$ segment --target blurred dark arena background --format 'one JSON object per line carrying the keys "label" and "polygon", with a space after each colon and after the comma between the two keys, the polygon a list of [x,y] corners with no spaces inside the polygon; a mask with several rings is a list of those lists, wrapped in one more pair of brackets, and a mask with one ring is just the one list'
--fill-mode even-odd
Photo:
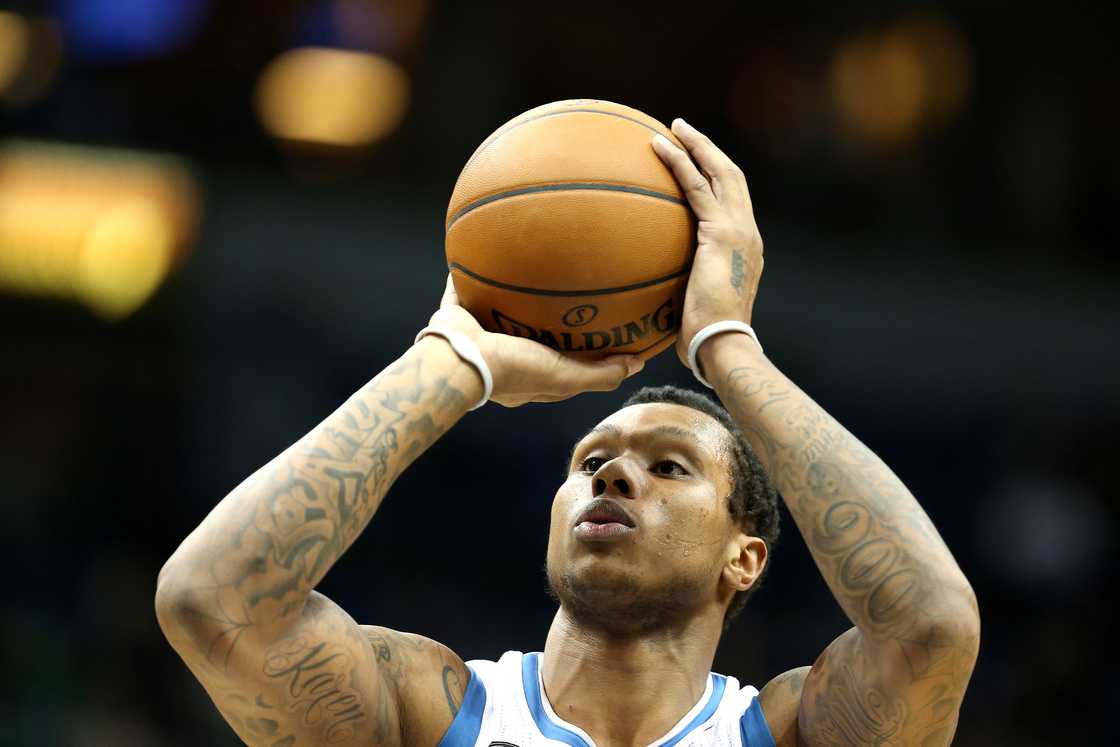
{"label": "blurred dark arena background", "polygon": [[[720,143],[747,172],[768,254],[754,322],[774,362],[880,454],[926,506],[977,591],[985,630],[980,654],[955,745],[1115,745],[1116,681],[1117,436],[1120,432],[1119,272],[1114,225],[1120,182],[1120,87],[1112,66],[1115,29],[1102,4],[1015,3],[633,2],[500,3],[411,0],[62,0],[56,3],[0,3],[0,457],[4,594],[0,600],[0,745],[233,745],[239,743],[157,629],[152,600],[159,566],[228,489],[315,424],[407,347],[438,301],[444,280],[442,229],[445,205],[461,165],[486,134],[517,113],[550,100],[592,96],[632,105],[666,122],[683,115]],[[568,403],[473,412],[397,482],[381,512],[321,587],[360,621],[426,634],[470,658],[541,648],[553,610],[542,580],[549,505],[571,441],[645,382],[698,385],[669,352],[617,393],[586,395]],[[780,671],[808,663],[846,624],[788,517],[767,584],[723,641],[714,668],[760,686]]]}

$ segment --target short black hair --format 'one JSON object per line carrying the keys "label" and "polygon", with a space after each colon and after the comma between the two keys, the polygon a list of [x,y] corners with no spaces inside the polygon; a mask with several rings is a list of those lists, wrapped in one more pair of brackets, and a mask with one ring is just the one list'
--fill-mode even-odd
{"label": "short black hair", "polygon": [[[731,515],[745,531],[764,540],[768,551],[772,549],[779,536],[779,517],[777,493],[753,449],[725,408],[707,396],[698,392],[670,385],[655,387],[643,387],[625,400],[623,407],[642,404],[665,403],[689,407],[710,416],[726,428],[732,438],[733,465],[732,470],[732,491],[727,499]],[[754,591],[758,589],[770,563],[766,562],[762,574],[748,590],[738,593],[729,605],[724,622],[725,629],[742,609]]]}

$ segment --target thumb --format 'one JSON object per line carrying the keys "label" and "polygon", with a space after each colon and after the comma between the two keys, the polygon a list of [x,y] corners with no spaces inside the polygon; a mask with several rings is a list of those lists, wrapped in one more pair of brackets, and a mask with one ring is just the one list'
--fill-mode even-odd
{"label": "thumb", "polygon": [[452,276],[449,272],[447,278],[443,295],[440,304],[440,308],[446,308],[452,306],[460,306],[457,292],[454,285]]}
{"label": "thumb", "polygon": [[616,389],[626,378],[639,372],[644,366],[644,361],[635,355],[620,354],[607,357],[597,361],[586,361],[562,357],[563,364],[558,371],[558,381],[562,383],[564,391],[558,393],[569,396],[585,391],[610,391]]}

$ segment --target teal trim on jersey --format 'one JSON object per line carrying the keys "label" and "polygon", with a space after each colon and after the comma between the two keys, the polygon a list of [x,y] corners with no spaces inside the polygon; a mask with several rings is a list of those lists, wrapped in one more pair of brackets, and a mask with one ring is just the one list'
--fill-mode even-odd
{"label": "teal trim on jersey", "polygon": [[696,728],[710,719],[717,709],[722,700],[726,685],[726,677],[711,672],[713,688],[708,702],[699,714],[676,736],[658,747],[671,747],[677,744]]}
{"label": "teal trim on jersey", "polygon": [[740,719],[740,730],[743,747],[776,747],[772,734],[766,721],[758,698],[756,697]]}
{"label": "teal trim on jersey", "polygon": [[524,693],[531,713],[539,730],[544,737],[563,743],[572,747],[590,747],[586,741],[578,734],[552,721],[545,710],[543,705],[539,674],[539,653],[530,653],[522,655],[522,677]]}
{"label": "teal trim on jersey", "polygon": [[486,689],[480,678],[472,669],[470,679],[460,708],[447,731],[439,743],[437,747],[474,747],[480,733],[487,697]]}
{"label": "teal trim on jersey", "polygon": [[[523,688],[530,711],[537,726],[543,736],[573,747],[590,747],[586,741],[578,734],[552,720],[544,707],[539,675],[539,652],[522,655],[522,674]],[[707,702],[700,712],[682,731],[658,747],[671,747],[678,744],[693,731],[712,717],[722,700],[726,686],[726,677],[711,672],[712,690]],[[751,743],[744,742],[744,747],[774,747],[772,737],[770,742],[760,742],[756,745]]]}

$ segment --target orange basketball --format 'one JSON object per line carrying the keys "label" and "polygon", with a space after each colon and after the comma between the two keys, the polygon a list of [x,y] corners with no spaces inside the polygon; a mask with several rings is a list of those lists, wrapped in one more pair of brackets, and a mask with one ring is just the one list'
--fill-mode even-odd
{"label": "orange basketball", "polygon": [[512,119],[487,138],[469,159],[455,186],[446,217],[446,257],[461,302],[487,330],[531,338],[570,355],[596,358],[618,353],[638,354],[648,359],[670,345],[678,333],[684,291],[695,247],[695,219],[673,175],[651,148],[652,135],[659,133],[680,145],[668,128],[642,112],[615,103],[593,100],[568,100],[543,105]]}

